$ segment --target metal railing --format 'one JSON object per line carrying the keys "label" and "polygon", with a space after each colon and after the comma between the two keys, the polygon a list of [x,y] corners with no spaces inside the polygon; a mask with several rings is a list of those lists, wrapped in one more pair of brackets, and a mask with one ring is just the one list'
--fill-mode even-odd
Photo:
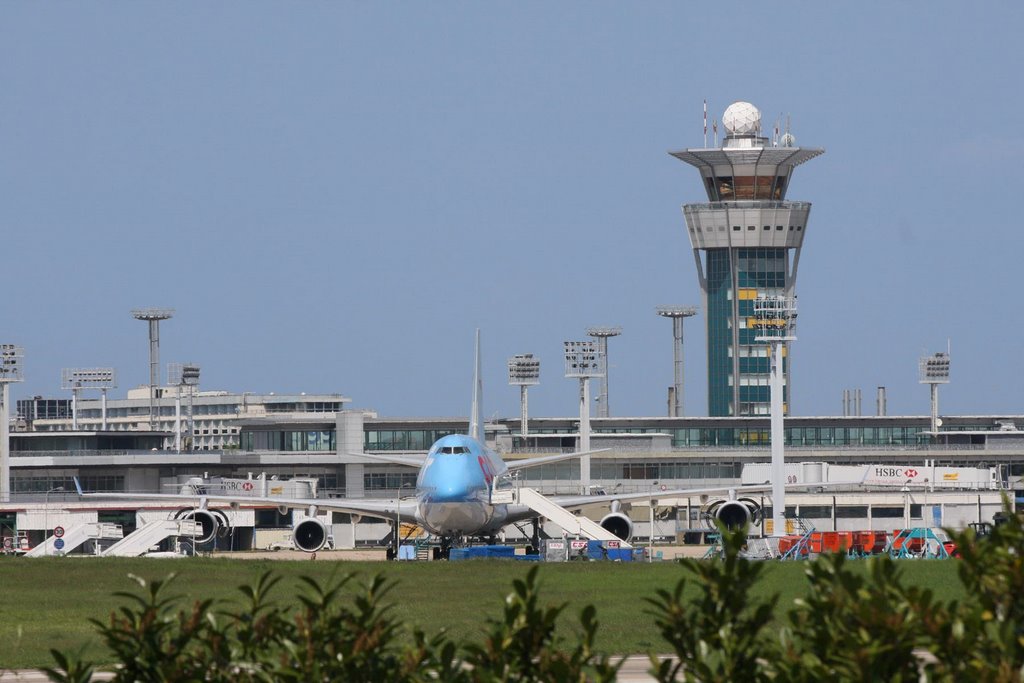
{"label": "metal railing", "polygon": [[[815,445],[800,445],[786,444],[786,450],[804,453],[827,451],[835,451],[848,452],[869,450],[874,451],[909,452],[932,451],[976,451],[993,450],[983,445],[973,444],[831,444],[823,443]],[[753,453],[770,452],[770,445],[752,444],[673,446],[667,451],[663,448],[647,446],[624,446],[616,444],[609,446],[611,456],[615,453],[642,453],[646,452],[662,454],[668,452],[675,454],[696,453],[722,453],[726,451],[741,451]],[[569,447],[527,447],[517,446],[500,452],[514,454],[547,454],[570,453],[576,449]],[[596,440],[595,447],[602,448],[600,440]]]}
{"label": "metal railing", "polygon": [[684,205],[684,211],[739,209],[779,209],[802,210],[810,208],[811,202],[794,201],[762,200],[752,199],[750,200],[739,200],[699,203],[692,203]]}
{"label": "metal railing", "polygon": [[[24,457],[73,457],[138,456],[150,456],[154,457],[188,455],[192,454],[211,455],[224,454],[224,450],[201,450],[191,451],[183,450],[179,453],[172,449],[155,450],[151,449],[83,449],[79,450],[47,450],[11,451],[11,458]],[[229,450],[228,452],[234,453],[238,450]]]}

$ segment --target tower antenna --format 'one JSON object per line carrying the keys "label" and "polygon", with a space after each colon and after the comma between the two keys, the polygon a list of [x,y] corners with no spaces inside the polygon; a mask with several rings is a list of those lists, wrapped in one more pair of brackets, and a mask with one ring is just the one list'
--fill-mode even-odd
{"label": "tower antenna", "polygon": [[707,101],[705,97],[703,107],[703,123],[704,143],[704,147],[707,148]]}

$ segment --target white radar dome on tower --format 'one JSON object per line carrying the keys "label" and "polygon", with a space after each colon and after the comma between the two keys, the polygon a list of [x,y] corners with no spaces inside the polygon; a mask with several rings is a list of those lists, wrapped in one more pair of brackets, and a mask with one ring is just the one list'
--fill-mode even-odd
{"label": "white radar dome on tower", "polygon": [[755,106],[747,102],[739,101],[731,104],[725,111],[723,115],[723,124],[727,132],[731,135],[756,135],[760,130],[761,113]]}

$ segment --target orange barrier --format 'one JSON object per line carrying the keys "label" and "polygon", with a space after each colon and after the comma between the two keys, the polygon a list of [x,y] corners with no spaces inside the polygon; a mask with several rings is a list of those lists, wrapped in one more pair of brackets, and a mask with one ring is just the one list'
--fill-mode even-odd
{"label": "orange barrier", "polygon": [[801,540],[802,536],[798,535],[788,535],[780,538],[778,547],[780,555],[784,555],[788,552]]}
{"label": "orange barrier", "polygon": [[863,554],[879,554],[885,550],[888,539],[888,534],[883,531],[873,531],[866,530],[850,532],[852,537],[851,549]]}

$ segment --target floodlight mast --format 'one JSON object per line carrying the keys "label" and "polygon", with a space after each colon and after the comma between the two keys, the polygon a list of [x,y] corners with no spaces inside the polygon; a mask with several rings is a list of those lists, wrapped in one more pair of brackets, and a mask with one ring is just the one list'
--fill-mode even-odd
{"label": "floodlight mast", "polygon": [[931,431],[933,438],[937,438],[939,424],[938,409],[938,385],[950,383],[950,355],[946,352],[937,352],[930,356],[922,357],[919,362],[920,383],[930,385]]}
{"label": "floodlight mast", "polygon": [[155,407],[157,388],[159,381],[159,324],[161,320],[170,319],[174,313],[174,309],[165,309],[152,308],[131,310],[131,314],[135,319],[147,321],[149,329],[150,363],[150,402],[149,422],[150,430],[155,430],[157,424]]}
{"label": "floodlight mast", "polygon": [[107,430],[107,414],[106,407],[107,389],[116,387],[115,368],[92,368],[88,369],[76,368],[63,368],[62,373],[62,389],[72,390],[72,430],[78,430],[78,399],[81,389],[100,389],[102,393],[101,399],[101,430]]}
{"label": "floodlight mast", "polygon": [[168,385],[177,386],[175,406],[175,446],[176,452],[180,453],[182,445],[181,440],[181,396],[183,387],[188,387],[189,403],[188,410],[189,452],[194,451],[194,396],[199,385],[200,367],[193,363],[173,363],[168,365]]}
{"label": "floodlight mast", "polygon": [[534,358],[533,354],[522,354],[511,357],[508,362],[509,384],[520,387],[521,401],[521,436],[525,445],[525,441],[528,435],[528,387],[539,384],[540,364],[539,360]]}
{"label": "floodlight mast", "polygon": [[2,403],[0,410],[0,502],[10,502],[11,493],[9,420],[9,383],[23,381],[22,365],[23,361],[23,348],[12,344],[1,344],[0,349],[0,399]]}
{"label": "floodlight mast", "polygon": [[612,327],[591,327],[586,330],[587,335],[596,339],[598,352],[604,359],[605,374],[602,378],[600,392],[597,401],[597,417],[610,417],[608,388],[609,384],[608,341],[610,337],[619,336],[622,332],[622,328],[618,326]]}
{"label": "floodlight mast", "polygon": [[[564,345],[565,355],[565,378],[578,378],[580,382],[579,408],[580,412],[580,451],[590,452],[590,405],[589,378],[603,376],[605,372],[604,364],[605,358],[598,353],[596,342],[591,341],[565,341]],[[582,494],[589,495],[591,487],[590,455],[584,455],[580,457]]]}
{"label": "floodlight mast", "polygon": [[697,308],[693,306],[660,306],[656,308],[656,313],[660,316],[672,319],[673,327],[673,339],[674,379],[671,399],[669,403],[669,417],[682,417],[684,413],[684,319],[697,315]]}
{"label": "floodlight mast", "polygon": [[784,448],[784,380],[783,355],[788,343],[796,339],[793,331],[796,315],[796,297],[776,296],[758,296],[754,301],[754,317],[747,320],[747,325],[757,330],[755,340],[766,343],[771,360],[770,391],[771,423],[771,476],[773,511],[773,537],[785,536],[785,471]]}

